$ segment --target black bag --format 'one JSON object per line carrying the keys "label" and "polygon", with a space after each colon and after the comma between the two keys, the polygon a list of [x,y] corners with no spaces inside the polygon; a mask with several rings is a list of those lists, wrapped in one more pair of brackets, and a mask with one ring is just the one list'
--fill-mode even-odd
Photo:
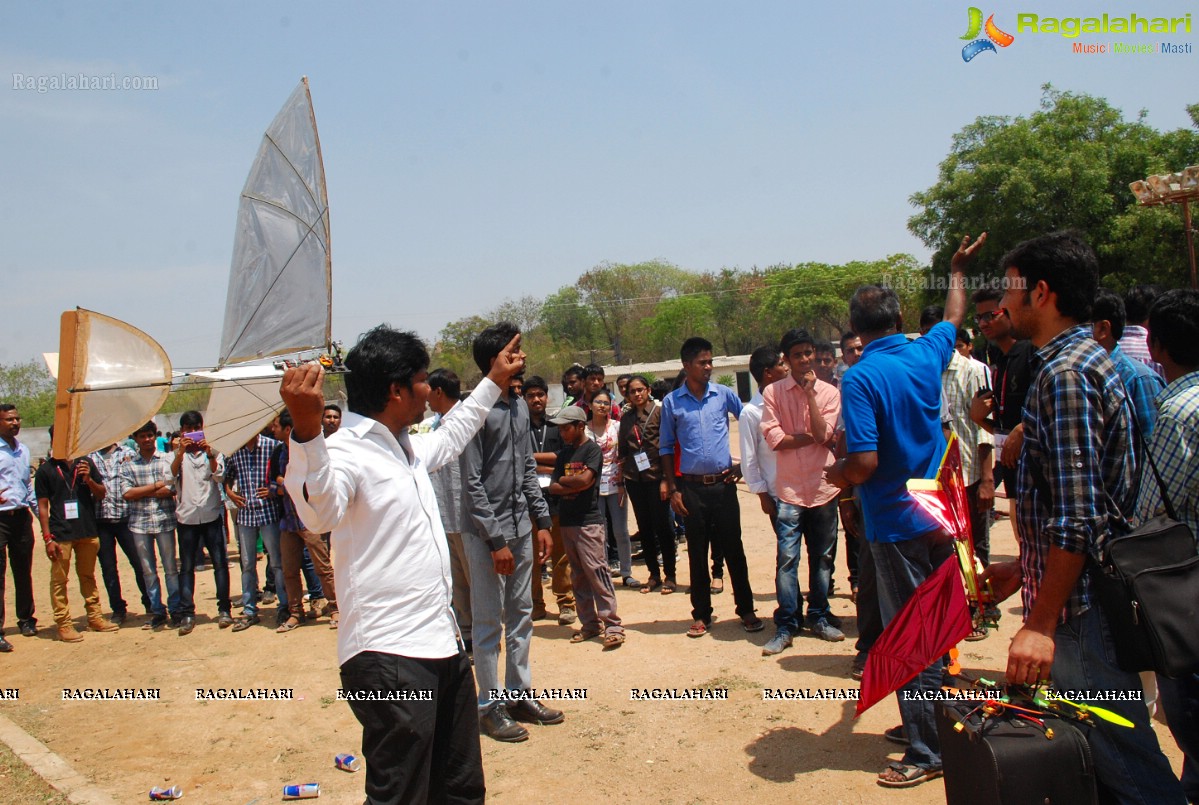
{"label": "black bag", "polygon": [[[1111,632],[1120,668],[1126,671],[1154,671],[1173,678],[1199,670],[1199,550],[1190,528],[1178,520],[1147,444],[1145,454],[1165,505],[1166,515],[1153,518],[1125,535],[1108,538],[1105,555],[1096,562],[1092,560],[1092,585]],[[1138,437],[1141,431],[1134,414],[1132,418]]]}
{"label": "black bag", "polygon": [[1093,805],[1097,802],[1096,783],[1090,748],[1082,731],[1068,721],[1048,715],[1045,721],[1053,736],[1051,740],[1043,727],[1005,711],[998,715],[983,718],[981,713],[969,717],[960,732],[954,728],[979,702],[940,702],[936,714],[948,805],[1024,805],[1028,803],[1051,803],[1055,805]]}
{"label": "black bag", "polygon": [[[1143,450],[1161,494],[1167,515],[1153,518],[1125,534],[1108,538],[1103,556],[1088,556],[1088,571],[1094,593],[1112,636],[1120,669],[1131,672],[1154,671],[1172,679],[1199,670],[1199,548],[1189,527],[1178,520],[1147,443]],[[1048,485],[1039,466],[1030,465],[1033,481],[1046,500],[1050,500]],[[1128,411],[1136,437],[1145,444],[1135,412]]]}

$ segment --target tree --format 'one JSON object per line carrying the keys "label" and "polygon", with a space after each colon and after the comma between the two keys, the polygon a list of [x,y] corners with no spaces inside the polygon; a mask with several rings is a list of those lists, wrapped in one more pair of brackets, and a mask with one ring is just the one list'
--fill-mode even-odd
{"label": "tree", "polygon": [[42,362],[31,360],[27,362],[8,365],[0,364],[0,402],[10,403],[18,407],[25,427],[43,427],[53,424],[56,395],[56,382]]}
{"label": "tree", "polygon": [[859,286],[869,284],[887,284],[895,289],[900,298],[905,322],[915,322],[918,315],[921,289],[924,285],[923,269],[911,255],[892,255],[882,260],[832,265],[821,263],[805,263],[790,267],[776,267],[767,270],[763,276],[763,286],[757,295],[756,306],[765,325],[768,343],[775,341],[788,329],[799,327],[807,329],[816,337],[837,341],[841,333],[848,328],[848,300]]}
{"label": "tree", "polygon": [[576,286],[565,286],[547,297],[541,305],[539,325],[553,341],[580,349],[586,349],[600,343],[602,329],[594,310],[582,304],[582,294]]}
{"label": "tree", "polygon": [[[932,272],[943,276],[962,235],[989,232],[989,239],[975,263],[992,275],[1002,254],[1022,240],[1060,229],[1075,228],[1087,238],[1099,256],[1104,275],[1112,275],[1108,283],[1118,287],[1136,281],[1180,285],[1187,281],[1186,252],[1182,223],[1176,210],[1138,208],[1128,185],[1152,173],[1170,172],[1199,161],[1199,132],[1186,130],[1161,133],[1144,123],[1144,111],[1132,122],[1102,98],[1059,91],[1045,84],[1040,109],[1027,117],[980,117],[954,135],[950,152],[940,166],[937,184],[909,198],[920,211],[909,219],[908,228],[933,250]],[[1199,108],[1188,107],[1195,128],[1199,128]]]}
{"label": "tree", "polygon": [[656,306],[664,297],[687,292],[696,284],[694,275],[665,261],[655,260],[631,265],[602,263],[580,277],[576,284],[581,294],[581,304],[592,310],[598,318],[617,363],[622,363],[630,359],[630,343],[645,337],[635,326],[651,315]]}
{"label": "tree", "polygon": [[644,328],[649,336],[649,344],[651,351],[647,357],[656,360],[665,360],[676,357],[684,340],[692,336],[710,336],[716,328],[713,299],[705,295],[664,298],[657,306],[653,315],[644,321]]}

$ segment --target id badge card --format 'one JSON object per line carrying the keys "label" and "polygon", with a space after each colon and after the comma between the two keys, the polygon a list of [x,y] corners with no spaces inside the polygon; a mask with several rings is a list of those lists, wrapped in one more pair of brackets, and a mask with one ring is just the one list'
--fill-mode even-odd
{"label": "id badge card", "polygon": [[650,462],[646,453],[643,451],[635,454],[634,456],[635,464],[639,471],[648,471],[650,468]]}
{"label": "id badge card", "polygon": [[69,520],[75,520],[79,518],[79,505],[77,500],[64,501],[64,519]]}
{"label": "id badge card", "polygon": [[599,493],[602,495],[608,495],[614,493],[614,485],[611,478],[601,479]]}

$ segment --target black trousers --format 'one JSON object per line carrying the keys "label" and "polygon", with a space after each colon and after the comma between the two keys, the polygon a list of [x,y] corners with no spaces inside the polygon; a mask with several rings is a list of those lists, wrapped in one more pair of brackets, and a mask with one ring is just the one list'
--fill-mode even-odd
{"label": "black trousers", "polygon": [[737,615],[743,618],[754,614],[754,603],[742,541],[739,504],[735,485],[723,483],[706,485],[679,478],[678,483],[688,514],[685,521],[690,577],[690,593],[693,619],[709,623],[712,616],[710,580],[707,563],[710,546],[714,544],[720,548],[732,584]]}
{"label": "black trousers", "polygon": [[149,613],[151,608],[135,544],[126,520],[107,520],[98,518],[96,522],[100,543],[98,557],[102,578],[113,614],[127,614],[127,604],[123,597],[119,573],[116,549],[118,545],[132,567],[137,587],[141,595],[141,600],[144,612]]}
{"label": "black trousers", "polygon": [[885,626],[881,613],[877,580],[873,556],[869,542],[863,537],[859,542],[858,566],[859,574],[858,579],[859,587],[856,605],[858,636],[855,646],[857,653],[856,663],[864,663],[868,652],[881,634]]}
{"label": "black trousers", "polygon": [[[662,570],[666,578],[674,580],[676,576],[676,549],[668,502],[661,501],[659,481],[639,481],[627,480],[626,490],[634,511],[640,531],[644,560],[651,578],[662,579]],[[657,557],[660,549],[662,556],[661,569]]]}
{"label": "black trousers", "polygon": [[465,652],[445,659],[420,659],[376,652],[362,652],[341,666],[342,687],[346,691],[429,691],[431,701],[349,701],[351,709],[363,728],[362,749],[366,765],[366,805],[415,805],[419,803],[484,803],[485,791],[480,744],[476,687],[470,663]]}
{"label": "black trousers", "polygon": [[26,508],[0,512],[0,631],[5,624],[5,599],[6,565],[11,564],[16,610],[19,625],[28,624],[35,625],[33,592],[32,587],[32,569],[34,541],[31,510]]}

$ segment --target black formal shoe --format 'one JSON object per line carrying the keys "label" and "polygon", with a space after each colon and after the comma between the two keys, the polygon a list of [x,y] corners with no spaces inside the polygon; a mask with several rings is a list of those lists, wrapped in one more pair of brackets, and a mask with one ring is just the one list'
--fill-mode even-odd
{"label": "black formal shoe", "polygon": [[513,720],[503,704],[497,704],[488,710],[480,716],[480,731],[498,741],[505,742],[521,742],[527,740],[529,736],[528,731]]}
{"label": "black formal shoe", "polygon": [[178,632],[180,636],[185,636],[191,633],[194,629],[195,625],[195,621],[194,617],[188,616],[184,616],[181,620]]}
{"label": "black formal shoe", "polygon": [[509,705],[508,710],[511,717],[517,721],[542,725],[553,725],[562,723],[565,719],[564,712],[546,707],[536,700],[526,699]]}
{"label": "black formal shoe", "polygon": [[19,625],[19,629],[22,636],[29,637],[35,637],[37,634],[36,625],[26,622]]}
{"label": "black formal shoe", "polygon": [[13,646],[4,638],[0,635],[0,653],[5,653],[13,651]]}
{"label": "black formal shoe", "polygon": [[119,613],[115,612],[108,617],[110,622],[119,626],[125,622],[127,618],[127,612],[121,612]]}

